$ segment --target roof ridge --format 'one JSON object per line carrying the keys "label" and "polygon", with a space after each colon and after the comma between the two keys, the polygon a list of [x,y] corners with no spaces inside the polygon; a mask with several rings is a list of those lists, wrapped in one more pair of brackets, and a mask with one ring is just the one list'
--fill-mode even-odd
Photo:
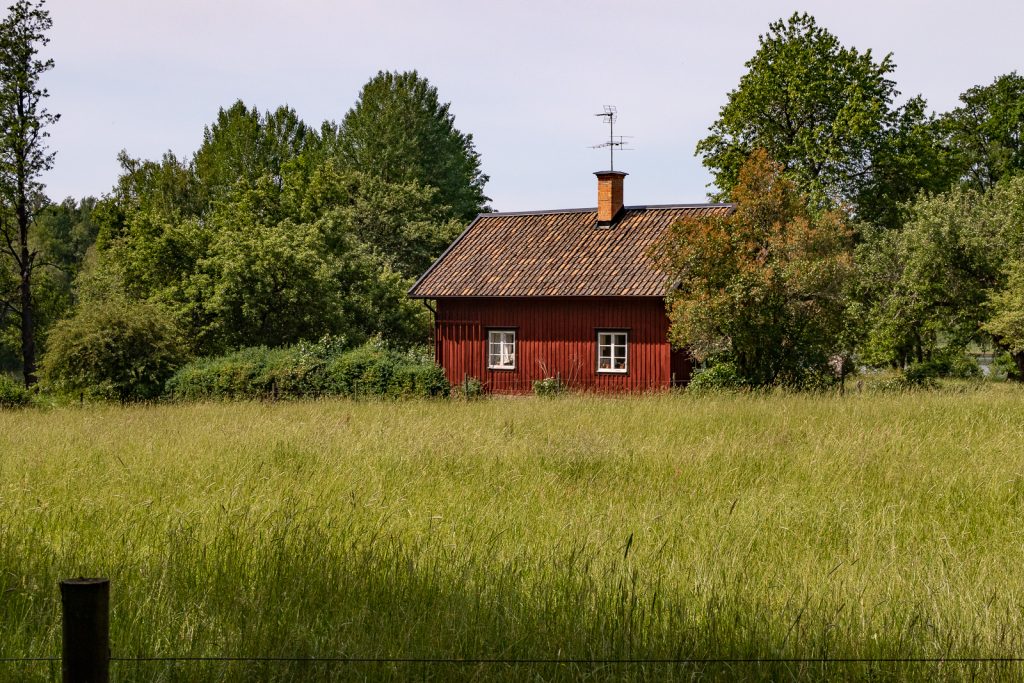
{"label": "roof ridge", "polygon": [[[516,216],[549,215],[569,213],[597,213],[597,207],[572,208],[543,210],[495,212],[479,213],[476,218],[483,218],[503,216]],[[638,210],[656,210],[702,208],[721,208],[734,207],[733,203],[722,203],[706,202],[703,203],[661,204],[639,205],[628,205],[623,207],[625,211]]]}

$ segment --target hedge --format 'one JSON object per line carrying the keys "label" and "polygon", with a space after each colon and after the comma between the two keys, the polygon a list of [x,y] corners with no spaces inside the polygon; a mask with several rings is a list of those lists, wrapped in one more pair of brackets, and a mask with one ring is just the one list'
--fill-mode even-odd
{"label": "hedge", "polygon": [[180,400],[225,399],[297,398],[327,396],[384,397],[389,398],[447,396],[450,388],[442,370],[421,353],[392,351],[372,343],[343,352],[332,343],[302,344],[284,348],[250,347],[222,356],[203,359],[182,367],[166,384],[165,395]]}

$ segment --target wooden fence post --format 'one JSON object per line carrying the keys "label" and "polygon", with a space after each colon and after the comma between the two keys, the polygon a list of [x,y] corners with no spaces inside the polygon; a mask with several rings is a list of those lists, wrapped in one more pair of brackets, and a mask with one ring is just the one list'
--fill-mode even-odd
{"label": "wooden fence post", "polygon": [[63,622],[62,683],[108,683],[110,654],[109,639],[109,580],[105,578],[79,578],[62,580],[60,584]]}

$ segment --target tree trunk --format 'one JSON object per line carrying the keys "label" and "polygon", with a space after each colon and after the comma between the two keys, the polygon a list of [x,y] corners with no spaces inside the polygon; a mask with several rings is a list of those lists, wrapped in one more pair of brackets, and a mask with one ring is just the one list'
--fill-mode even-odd
{"label": "tree trunk", "polygon": [[34,324],[33,307],[31,285],[31,278],[33,266],[33,256],[30,252],[28,229],[28,214],[23,184],[19,177],[19,195],[16,209],[19,231],[21,271],[20,285],[21,321],[22,351],[24,380],[26,387],[31,387],[36,381],[36,370]]}

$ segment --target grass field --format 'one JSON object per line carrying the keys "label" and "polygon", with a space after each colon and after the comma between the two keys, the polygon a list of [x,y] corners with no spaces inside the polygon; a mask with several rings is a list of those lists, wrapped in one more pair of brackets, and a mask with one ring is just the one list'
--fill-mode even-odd
{"label": "grass field", "polygon": [[[60,654],[58,578],[102,574],[112,579],[112,644],[114,656],[315,656],[473,658],[807,658],[1024,656],[1024,391],[1006,385],[973,392],[824,396],[748,396],[527,399],[470,402],[332,402],[73,407],[0,413],[0,658]],[[962,663],[503,664],[115,662],[114,680],[664,680],[1021,679],[1024,664]],[[58,680],[59,664],[0,663],[0,680]]]}

